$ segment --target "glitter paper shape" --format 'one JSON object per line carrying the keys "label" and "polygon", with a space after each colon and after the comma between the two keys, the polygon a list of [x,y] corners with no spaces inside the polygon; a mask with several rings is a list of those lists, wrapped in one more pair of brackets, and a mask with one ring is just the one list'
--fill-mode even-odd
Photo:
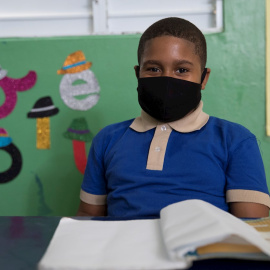
{"label": "glitter paper shape", "polygon": [[84,53],[80,50],[68,55],[63,65],[62,69],[58,70],[57,73],[57,74],[61,74],[74,73],[81,72],[81,71],[89,69],[92,65],[92,63],[86,61]]}
{"label": "glitter paper shape", "polygon": [[[99,91],[100,93],[100,87],[96,78],[94,74],[91,70],[84,70],[84,71],[72,74],[65,74],[62,79],[59,86],[60,90],[60,94],[62,99],[66,105],[72,109],[76,110],[85,111],[90,109],[97,104],[100,96]],[[72,84],[78,80],[82,80],[86,83],[77,85]],[[82,95],[88,95],[83,99],[77,99],[76,97]]]}
{"label": "glitter paper shape", "polygon": [[72,140],[73,149],[73,153],[75,164],[78,170],[79,170],[83,175],[85,170],[87,162],[87,158],[86,151],[85,142],[87,142],[91,141],[93,137],[89,129],[88,128],[85,118],[81,117],[81,118],[74,119],[71,124],[67,130],[63,135],[66,138]]}
{"label": "glitter paper shape", "polygon": [[37,75],[35,71],[29,71],[27,75],[19,79],[10,78],[5,75],[7,74],[2,72],[4,71],[0,69],[0,86],[3,90],[5,94],[5,102],[0,107],[0,119],[5,117],[9,115],[14,109],[16,105],[17,99],[17,91],[21,92],[24,91],[28,90],[34,86],[36,82],[37,78]]}
{"label": "glitter paper shape", "polygon": [[7,131],[3,128],[0,128],[0,136],[8,136],[8,135]]}
{"label": "glitter paper shape", "polygon": [[0,129],[0,142],[4,138],[10,138],[10,142],[8,144],[2,144],[0,143],[0,150],[7,152],[11,157],[12,161],[10,168],[3,172],[0,172],[0,184],[9,182],[16,178],[19,173],[20,173],[22,166],[22,157],[20,152],[18,148],[12,143],[11,142],[12,141],[10,137],[8,137],[8,135],[5,129],[1,128]]}
{"label": "glitter paper shape", "polygon": [[2,69],[1,65],[0,68],[0,80],[4,78],[4,76],[5,78],[7,74],[7,70]]}
{"label": "glitter paper shape", "polygon": [[81,141],[73,140],[72,142],[73,146],[73,150],[74,156],[75,164],[78,170],[83,174],[84,174],[87,163],[87,158],[85,146],[85,142]]}
{"label": "glitter paper shape", "polygon": [[43,97],[36,101],[33,108],[28,112],[27,117],[30,118],[36,118],[37,120],[36,125],[36,129],[37,135],[36,133],[37,140],[36,145],[37,149],[50,149],[50,121],[49,117],[56,115],[59,111],[59,109],[55,107],[51,98],[51,97],[47,96]]}
{"label": "glitter paper shape", "polygon": [[7,132],[4,128],[0,128],[0,147],[4,147],[9,145],[12,141],[11,137],[9,137]]}
{"label": "glitter paper shape", "polygon": [[50,121],[49,117],[46,117],[42,118],[37,118],[36,126],[37,136],[37,140],[36,145],[37,149],[50,149]]}
{"label": "glitter paper shape", "polygon": [[39,99],[38,99],[34,105],[34,106],[27,115],[28,118],[38,118],[49,117],[55,115],[59,112],[59,109],[55,107],[52,100],[50,96],[46,96]]}
{"label": "glitter paper shape", "polygon": [[64,137],[68,139],[81,141],[88,142],[92,141],[93,137],[89,129],[86,121],[84,117],[80,117],[82,118],[77,118],[73,120],[71,124],[67,130],[63,135]]}
{"label": "glitter paper shape", "polygon": [[9,137],[0,137],[0,147],[4,147],[8,145],[12,142],[12,139]]}
{"label": "glitter paper shape", "polygon": [[38,215],[40,216],[49,215],[53,212],[47,204],[45,198],[44,190],[43,185],[41,180],[37,174],[35,174],[35,180],[38,187],[39,204],[38,211]]}

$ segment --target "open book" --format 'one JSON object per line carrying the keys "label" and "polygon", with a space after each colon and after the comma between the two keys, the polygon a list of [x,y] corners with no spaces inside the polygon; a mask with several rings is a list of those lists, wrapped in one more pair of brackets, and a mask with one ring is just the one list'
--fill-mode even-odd
{"label": "open book", "polygon": [[208,203],[200,200],[188,200],[167,206],[161,210],[160,219],[115,221],[78,220],[70,218],[62,218],[48,247],[38,266],[39,270],[66,269],[94,269],[98,270],[149,269],[184,269],[189,267],[194,259],[221,257],[270,260],[270,243],[255,229],[247,223]]}

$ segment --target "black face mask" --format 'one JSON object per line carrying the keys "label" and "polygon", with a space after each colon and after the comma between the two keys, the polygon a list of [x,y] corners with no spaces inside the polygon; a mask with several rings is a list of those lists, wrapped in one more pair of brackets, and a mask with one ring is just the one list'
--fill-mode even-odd
{"label": "black face mask", "polygon": [[[138,89],[137,87],[139,104],[144,111],[154,118],[162,122],[170,122],[178,120],[182,118],[192,111],[197,108],[201,99],[201,84],[196,83],[184,80],[174,78],[170,77],[164,77],[154,77],[138,78]],[[201,82],[203,81],[206,74],[207,69],[205,69],[203,73]]]}

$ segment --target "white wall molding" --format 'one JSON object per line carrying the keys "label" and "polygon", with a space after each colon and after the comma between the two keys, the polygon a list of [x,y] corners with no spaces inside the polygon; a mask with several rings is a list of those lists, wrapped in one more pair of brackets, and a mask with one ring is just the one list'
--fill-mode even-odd
{"label": "white wall molding", "polygon": [[123,34],[142,33],[149,25],[158,20],[169,16],[181,17],[189,20],[199,27],[205,33],[214,33],[223,31],[223,0],[135,0],[45,0],[0,0],[0,37],[26,37],[65,36]]}

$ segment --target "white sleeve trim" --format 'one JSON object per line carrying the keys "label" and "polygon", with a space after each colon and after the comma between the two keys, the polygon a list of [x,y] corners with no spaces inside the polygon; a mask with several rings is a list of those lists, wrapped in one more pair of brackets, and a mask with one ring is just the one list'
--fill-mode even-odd
{"label": "white sleeve trim", "polygon": [[80,199],[84,202],[89,203],[87,204],[100,205],[106,205],[106,203],[107,195],[96,195],[88,193],[81,189],[80,194]]}

